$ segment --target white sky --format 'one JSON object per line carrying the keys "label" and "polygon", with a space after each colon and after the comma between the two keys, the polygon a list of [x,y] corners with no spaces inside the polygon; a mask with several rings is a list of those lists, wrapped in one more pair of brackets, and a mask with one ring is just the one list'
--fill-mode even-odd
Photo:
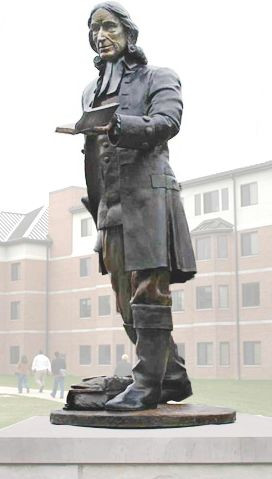
{"label": "white sky", "polygon": [[[170,142],[171,161],[179,181],[272,159],[272,80],[271,57],[272,33],[271,22],[272,2],[268,0],[172,0],[165,1],[122,0],[140,30],[138,45],[142,46],[151,64],[170,67],[178,73],[183,83],[184,114],[181,133]],[[0,210],[26,212],[47,203],[49,191],[73,185],[84,185],[82,145],[83,138],[53,133],[57,125],[76,121],[81,116],[81,94],[84,87],[97,74],[92,62],[94,54],[88,43],[87,19],[95,1],[87,0],[2,0],[0,22],[1,68],[0,111],[1,130],[0,151],[2,165],[0,179]]]}

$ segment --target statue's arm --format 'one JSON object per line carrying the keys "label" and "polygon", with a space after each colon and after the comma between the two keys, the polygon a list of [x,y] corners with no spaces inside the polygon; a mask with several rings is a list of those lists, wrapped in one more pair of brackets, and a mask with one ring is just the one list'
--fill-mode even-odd
{"label": "statue's arm", "polygon": [[148,88],[147,103],[147,110],[145,115],[141,116],[137,116],[117,114],[117,125],[113,130],[109,132],[109,138],[116,146],[126,148],[147,150],[167,141],[178,133],[180,126],[182,114],[181,86],[179,78],[172,70],[164,68],[158,68],[152,72]]}

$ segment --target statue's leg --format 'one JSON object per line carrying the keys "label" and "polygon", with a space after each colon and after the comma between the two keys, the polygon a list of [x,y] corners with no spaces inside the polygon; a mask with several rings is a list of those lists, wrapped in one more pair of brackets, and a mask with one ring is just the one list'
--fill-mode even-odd
{"label": "statue's leg", "polygon": [[[165,269],[159,268],[154,270],[149,270],[132,273],[132,291],[133,297],[131,301],[134,304],[140,304],[150,302],[164,306],[172,306],[172,300],[169,285],[170,273]],[[169,355],[165,374],[162,385],[162,390],[160,402],[165,403],[170,400],[179,401],[183,400],[192,395],[192,391],[191,384],[184,366],[184,359],[179,356],[177,348],[172,336],[170,335]]]}
{"label": "statue's leg", "polygon": [[167,306],[140,304],[132,305],[134,326],[137,334],[136,353],[138,360],[133,369],[133,383],[127,387],[127,389],[106,403],[105,408],[110,410],[131,411],[156,408],[160,399],[162,382],[166,369],[169,351],[170,332],[172,327],[171,314],[171,308]]}
{"label": "statue's leg", "polygon": [[134,382],[123,392],[119,394],[114,398],[106,403],[106,409],[115,410],[128,410],[132,411],[152,408],[157,407],[161,397],[163,379],[165,375],[168,360],[170,344],[170,337],[172,328],[171,305],[171,296],[169,288],[169,273],[165,268],[153,269],[133,272],[131,280],[132,284],[132,297],[131,301],[133,320],[133,324],[137,334],[136,351],[138,361],[133,369]]}
{"label": "statue's leg", "polygon": [[174,401],[181,401],[189,397],[193,394],[192,391],[191,383],[188,377],[183,358],[179,356],[176,344],[171,335],[170,340],[170,346],[169,355],[166,372],[163,380],[162,387],[162,392],[160,400],[160,403],[165,403],[171,400]]}
{"label": "statue's leg", "polygon": [[103,231],[103,259],[108,272],[110,273],[112,288],[116,296],[116,304],[117,310],[122,316],[124,328],[130,340],[135,344],[137,339],[136,332],[133,326],[132,312],[130,303],[131,297],[131,272],[126,272],[124,266],[124,250],[122,226],[116,226]]}
{"label": "statue's leg", "polygon": [[[122,316],[124,328],[132,343],[136,345],[137,338],[137,334],[133,324],[131,304],[131,298],[137,290],[137,298],[134,298],[134,302],[149,302],[152,295],[151,301],[158,304],[171,306],[171,296],[169,288],[169,274],[167,270],[163,269],[153,270],[153,274],[150,275],[150,270],[139,272],[126,272],[124,268],[124,256],[123,235],[122,226],[116,226],[104,231],[103,238],[103,258],[107,269],[110,273],[112,286],[116,296],[117,309]],[[177,348],[171,335],[170,337],[170,348],[166,371],[162,386],[162,393],[160,401],[164,403],[170,400],[180,401],[192,395],[191,386],[184,364],[184,360],[178,355]]]}

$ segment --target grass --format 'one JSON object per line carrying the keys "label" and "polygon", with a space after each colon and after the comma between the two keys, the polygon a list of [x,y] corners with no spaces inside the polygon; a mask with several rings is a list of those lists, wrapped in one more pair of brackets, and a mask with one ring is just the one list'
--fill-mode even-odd
{"label": "grass", "polygon": [[55,409],[60,409],[61,405],[59,402],[52,401],[26,397],[22,396],[19,397],[15,396],[6,396],[0,394],[0,428],[2,428],[20,421],[27,418],[38,415],[49,416],[50,412]]}
{"label": "grass", "polygon": [[200,379],[192,381],[194,395],[185,401],[188,402],[213,405],[230,407],[234,409],[238,412],[268,416],[272,416],[272,381],[266,380],[243,380],[239,381],[233,380],[211,380]]}
{"label": "grass", "polygon": [[[272,416],[272,381],[254,380],[244,380],[240,381],[232,380],[204,380],[196,379],[192,381],[194,395],[184,402],[224,406],[233,408],[238,412],[254,414],[258,414],[266,416]],[[14,423],[26,418],[37,415],[49,415],[50,411],[61,407],[60,403],[43,399],[39,399],[22,396],[10,396],[0,395],[0,428]],[[17,386],[16,376],[2,376],[0,378],[0,386]],[[67,376],[66,381],[66,390],[71,384],[79,382],[79,378],[74,376]],[[46,388],[50,389],[52,385],[52,377],[46,377]],[[36,387],[33,377],[29,383],[31,388]]]}

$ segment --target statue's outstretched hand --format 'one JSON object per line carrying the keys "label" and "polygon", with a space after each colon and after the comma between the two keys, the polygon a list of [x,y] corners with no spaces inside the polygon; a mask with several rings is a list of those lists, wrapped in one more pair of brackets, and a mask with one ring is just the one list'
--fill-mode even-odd
{"label": "statue's outstretched hand", "polygon": [[118,118],[117,115],[114,114],[112,118],[108,124],[103,126],[98,126],[93,128],[93,132],[97,134],[106,134],[110,132],[112,130],[114,130],[118,122]]}

